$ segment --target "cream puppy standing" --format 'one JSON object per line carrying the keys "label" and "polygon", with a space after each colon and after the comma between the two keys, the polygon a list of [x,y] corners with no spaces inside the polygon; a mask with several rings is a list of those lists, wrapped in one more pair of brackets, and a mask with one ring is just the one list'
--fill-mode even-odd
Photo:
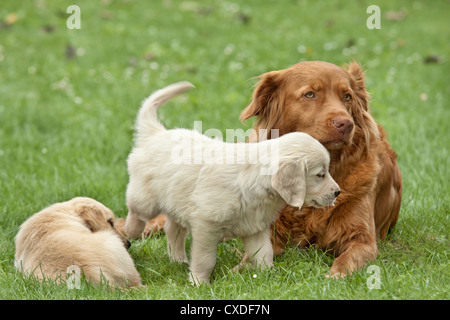
{"label": "cream puppy standing", "polygon": [[166,230],[169,256],[173,261],[188,262],[185,251],[185,238],[189,231],[192,235],[192,242],[190,268],[190,279],[194,284],[209,283],[209,279],[216,262],[217,245],[225,237],[242,237],[246,254],[257,267],[273,266],[273,252],[270,240],[270,226],[279,211],[286,203],[295,207],[310,206],[319,207],[332,205],[339,192],[339,187],[331,177],[328,170],[330,160],[328,152],[317,140],[304,133],[289,133],[277,139],[254,143],[225,143],[205,136],[196,131],[184,129],[166,130],[157,118],[157,109],[172,97],[193,87],[189,82],[180,82],[157,91],[144,101],[137,118],[135,145],[128,159],[128,167],[130,178],[126,195],[129,212],[126,221],[125,230],[128,236],[135,238],[141,234],[147,221],[162,212],[167,215]]}

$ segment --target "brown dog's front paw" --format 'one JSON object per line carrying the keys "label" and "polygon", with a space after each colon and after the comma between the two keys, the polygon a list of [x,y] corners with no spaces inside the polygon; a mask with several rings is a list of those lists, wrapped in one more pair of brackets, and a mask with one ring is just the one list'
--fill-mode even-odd
{"label": "brown dog's front paw", "polygon": [[[166,216],[164,215],[160,215],[155,218],[147,222],[143,231],[141,234],[136,237],[139,238],[145,238],[150,236],[159,232],[162,232],[166,221]],[[115,219],[114,224],[115,228],[119,231],[126,236],[127,236],[125,229],[126,219],[122,218],[117,218],[119,219]]]}
{"label": "brown dog's front paw", "polygon": [[351,275],[353,270],[351,266],[347,264],[342,262],[342,259],[339,259],[339,256],[334,262],[331,268],[327,274],[325,274],[325,277],[329,278],[342,279],[346,277]]}
{"label": "brown dog's front paw", "polygon": [[147,222],[147,223],[141,237],[148,237],[159,232],[162,232],[166,221],[166,216],[164,215],[158,215],[157,217]]}
{"label": "brown dog's front paw", "polygon": [[331,270],[329,272],[325,274],[326,279],[327,278],[342,279],[346,277],[347,275],[346,273],[334,272]]}

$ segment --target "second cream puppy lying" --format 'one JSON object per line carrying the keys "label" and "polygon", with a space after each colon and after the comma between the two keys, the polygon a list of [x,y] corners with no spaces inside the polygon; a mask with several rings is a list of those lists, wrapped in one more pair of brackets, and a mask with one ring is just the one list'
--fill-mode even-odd
{"label": "second cream puppy lying", "polygon": [[72,271],[79,271],[78,276],[80,276],[82,271],[86,279],[95,284],[100,283],[104,279],[108,285],[122,287],[137,286],[141,285],[141,279],[132,259],[127,250],[130,244],[128,240],[113,226],[114,215],[112,211],[101,203],[93,199],[85,197],[76,197],[69,201],[54,204],[40,211],[29,218],[22,224],[16,238],[15,268],[28,275],[33,275],[40,279],[51,279],[59,283],[68,279]]}
{"label": "second cream puppy lying", "polygon": [[167,214],[166,230],[169,256],[173,261],[188,262],[185,251],[185,239],[189,231],[192,237],[190,269],[190,281],[195,284],[209,283],[209,279],[216,262],[217,245],[225,237],[242,237],[246,255],[259,267],[273,266],[273,254],[270,238],[270,226],[279,211],[286,203],[295,207],[309,206],[320,207],[332,205],[340,189],[328,172],[330,159],[327,150],[315,139],[304,133],[289,133],[277,139],[253,143],[227,143],[209,138],[195,131],[184,129],[166,130],[157,118],[157,109],[173,96],[193,87],[189,82],[180,82],[157,91],[144,101],[137,118],[135,145],[128,159],[128,168],[130,177],[126,195],[129,212],[126,220],[125,231],[132,238],[139,236],[145,227],[146,222],[162,212]]}

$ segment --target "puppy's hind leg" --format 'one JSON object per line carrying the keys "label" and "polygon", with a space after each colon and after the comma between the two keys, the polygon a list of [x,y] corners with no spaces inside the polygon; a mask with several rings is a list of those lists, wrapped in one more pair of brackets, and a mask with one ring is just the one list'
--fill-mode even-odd
{"label": "puppy's hind leg", "polygon": [[185,241],[187,234],[187,230],[183,227],[168,217],[166,217],[166,222],[164,228],[165,232],[167,236],[167,241],[168,253],[171,261],[181,263],[188,263],[188,261],[185,250]]}

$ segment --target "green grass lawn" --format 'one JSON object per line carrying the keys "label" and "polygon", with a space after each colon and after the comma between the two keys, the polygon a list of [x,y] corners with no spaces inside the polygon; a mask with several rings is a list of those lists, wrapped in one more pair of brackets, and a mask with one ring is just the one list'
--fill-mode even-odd
{"label": "green grass lawn", "polygon": [[[450,131],[449,80],[450,32],[448,16],[450,5],[448,1],[292,1],[109,1],[28,1],[2,0],[0,8],[0,299],[450,299],[449,231]],[[247,128],[238,120],[240,112],[250,102],[255,76],[271,70],[282,69],[303,60],[322,60],[342,65],[354,59],[367,69],[367,85],[372,97],[371,107],[376,120],[388,130],[390,144],[396,150],[403,177],[403,203],[395,232],[379,245],[380,256],[372,263],[380,268],[380,289],[369,289],[366,282],[371,275],[366,268],[343,280],[324,278],[334,258],[319,250],[289,249],[285,255],[276,258],[272,270],[257,272],[247,269],[232,274],[229,270],[240,261],[235,249],[242,250],[242,243],[236,239],[220,244],[211,287],[193,288],[187,281],[188,266],[169,263],[164,235],[134,242],[130,251],[146,287],[140,290],[114,291],[82,282],[82,288],[70,290],[64,285],[45,284],[25,278],[14,270],[14,237],[27,217],[52,203],[89,195],[111,208],[118,217],[126,217],[125,192],[128,181],[126,159],[132,147],[133,125],[141,101],[153,91],[173,82],[184,80],[192,82],[197,88],[161,108],[160,117],[167,127],[192,127],[195,120],[203,122],[203,129]],[[81,8],[81,30],[68,30],[66,7],[75,3]],[[381,8],[381,29],[368,30],[366,8],[374,3]]]}

